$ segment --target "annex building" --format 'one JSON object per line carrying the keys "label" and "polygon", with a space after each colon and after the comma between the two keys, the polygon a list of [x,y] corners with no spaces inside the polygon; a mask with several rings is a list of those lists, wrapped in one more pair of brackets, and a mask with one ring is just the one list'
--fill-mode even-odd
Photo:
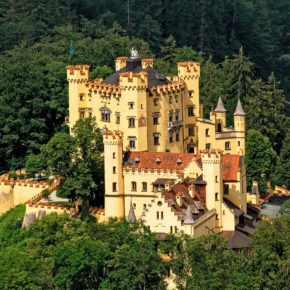
{"label": "annex building", "polygon": [[[162,238],[168,233],[177,233],[181,231],[195,237],[211,232],[217,232],[229,237],[234,248],[246,243],[247,235],[254,229],[258,212],[259,194],[255,183],[251,194],[246,193],[246,174],[244,161],[245,145],[245,114],[239,99],[234,116],[234,128],[227,128],[226,123],[226,110],[220,97],[215,110],[211,112],[209,120],[203,118],[203,106],[200,101],[199,90],[200,64],[196,62],[178,62],[178,75],[172,78],[168,78],[153,69],[153,59],[140,59],[134,50],[131,58],[120,57],[115,60],[117,71],[105,79],[96,79],[89,82],[89,66],[67,66],[67,77],[69,84],[69,118],[67,122],[71,129],[77,120],[91,116],[95,117],[98,125],[102,129],[104,141],[105,179],[105,218],[115,217],[142,220]],[[250,200],[252,204],[246,204]]]}

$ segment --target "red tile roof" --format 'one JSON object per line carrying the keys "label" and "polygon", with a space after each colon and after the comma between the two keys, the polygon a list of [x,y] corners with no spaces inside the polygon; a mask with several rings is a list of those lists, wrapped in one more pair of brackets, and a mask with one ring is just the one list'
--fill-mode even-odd
{"label": "red tile roof", "polygon": [[[158,152],[127,152],[125,157],[125,161],[134,161],[138,156],[141,161],[135,163],[135,167],[155,169],[173,169],[182,170],[194,159],[198,159],[201,157],[198,155],[196,156],[192,153],[178,153]],[[183,161],[180,163],[176,163],[179,158]],[[156,162],[157,158],[160,158],[161,162]],[[130,167],[133,165],[124,165]]]}
{"label": "red tile roof", "polygon": [[240,170],[240,155],[223,155],[223,180],[226,181],[236,181],[237,179],[237,172],[241,171]]}

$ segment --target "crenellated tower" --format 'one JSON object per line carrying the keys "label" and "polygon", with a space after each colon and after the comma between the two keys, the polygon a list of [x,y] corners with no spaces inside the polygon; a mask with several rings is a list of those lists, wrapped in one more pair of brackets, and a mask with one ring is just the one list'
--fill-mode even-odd
{"label": "crenellated tower", "polygon": [[104,149],[105,169],[105,214],[106,218],[115,217],[121,218],[125,216],[124,209],[124,186],[122,160],[123,162],[123,133],[119,131],[104,131],[103,134]]}
{"label": "crenellated tower", "polygon": [[222,227],[222,213],[223,191],[222,168],[222,162],[223,158],[222,154],[222,150],[201,150],[202,156],[203,178],[207,182],[206,189],[206,205],[208,210],[215,209],[216,211],[216,231],[219,232]]}
{"label": "crenellated tower", "polygon": [[78,119],[83,119],[89,116],[90,112],[90,109],[88,104],[86,83],[88,82],[89,78],[89,70],[90,66],[86,65],[77,65],[75,66],[71,65],[66,67],[67,71],[67,80],[69,83],[69,122],[70,131]]}

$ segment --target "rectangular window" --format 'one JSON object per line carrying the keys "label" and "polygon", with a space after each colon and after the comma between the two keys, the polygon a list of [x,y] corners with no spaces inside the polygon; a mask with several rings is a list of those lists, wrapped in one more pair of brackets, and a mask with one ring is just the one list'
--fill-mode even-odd
{"label": "rectangular window", "polygon": [[132,102],[127,104],[129,105],[129,109],[134,109],[134,103]]}
{"label": "rectangular window", "polygon": [[212,144],[208,143],[206,145],[206,150],[210,150],[211,145]]}
{"label": "rectangular window", "polygon": [[192,107],[188,107],[188,116],[194,116],[194,108]]}
{"label": "rectangular window", "polygon": [[153,116],[153,124],[156,125],[158,124],[158,115],[156,114],[154,115]]}
{"label": "rectangular window", "polygon": [[117,183],[115,182],[113,183],[112,184],[112,191],[115,192],[117,191]]}
{"label": "rectangular window", "polygon": [[81,100],[79,101],[84,101],[84,94],[80,94],[79,99]]}
{"label": "rectangular window", "polygon": [[170,226],[170,233],[173,233],[173,228],[174,227]]}
{"label": "rectangular window", "polygon": [[205,132],[206,137],[207,137],[211,136],[209,134],[209,129],[206,129]]}
{"label": "rectangular window", "polygon": [[158,106],[158,98],[154,98],[153,100],[154,106]]}
{"label": "rectangular window", "polygon": [[169,142],[172,143],[173,141],[173,132],[171,131],[169,131]]}
{"label": "rectangular window", "polygon": [[113,174],[116,174],[116,168],[117,167],[113,166]]}
{"label": "rectangular window", "polygon": [[178,229],[176,225],[175,228],[175,233],[178,233]]}
{"label": "rectangular window", "polygon": [[220,215],[216,214],[216,220],[219,220],[219,216]]}
{"label": "rectangular window", "polygon": [[179,114],[177,110],[175,113],[175,120],[177,121],[179,117]]}
{"label": "rectangular window", "polygon": [[105,122],[110,122],[110,112],[107,110],[102,110],[101,113],[101,120]]}
{"label": "rectangular window", "polygon": [[143,204],[143,209],[146,209],[147,205],[146,207],[146,204]]}
{"label": "rectangular window", "polygon": [[189,92],[188,97],[191,98],[193,97],[193,91],[189,91],[188,94]]}
{"label": "rectangular window", "polygon": [[159,133],[154,133],[154,145],[159,145]]}
{"label": "rectangular window", "polygon": [[240,141],[238,141],[238,146],[240,146]]}
{"label": "rectangular window", "polygon": [[179,130],[178,129],[175,131],[176,135],[176,141],[179,141]]}
{"label": "rectangular window", "polygon": [[92,114],[92,109],[89,109],[89,115],[91,118]]}
{"label": "rectangular window", "polygon": [[172,104],[172,96],[169,96],[169,104]]}
{"label": "rectangular window", "polygon": [[163,211],[161,211],[161,218],[163,221],[164,216]]}
{"label": "rectangular window", "polygon": [[159,219],[159,211],[157,211],[156,214],[156,218]]}
{"label": "rectangular window", "polygon": [[116,155],[114,151],[113,153],[113,157],[111,158],[116,159]]}
{"label": "rectangular window", "polygon": [[116,124],[120,124],[120,114],[116,114]]}
{"label": "rectangular window", "polygon": [[130,147],[131,149],[135,149],[135,137],[129,137],[129,141]]}
{"label": "rectangular window", "polygon": [[194,136],[194,125],[189,125],[188,128],[188,136]]}
{"label": "rectangular window", "polygon": [[229,193],[229,185],[225,184],[223,188],[224,190],[224,194],[228,195]]}
{"label": "rectangular window", "polygon": [[172,122],[172,112],[169,112],[169,122]]}
{"label": "rectangular window", "polygon": [[147,182],[142,182],[142,190],[143,192],[147,192]]}
{"label": "rectangular window", "polygon": [[225,142],[225,150],[230,150],[230,142]]}
{"label": "rectangular window", "polygon": [[81,120],[85,119],[85,110],[81,109],[79,112],[79,117]]}
{"label": "rectangular window", "polygon": [[218,183],[218,176],[215,176],[216,183]]}
{"label": "rectangular window", "polygon": [[135,191],[133,192],[137,191],[137,183],[136,182],[132,182],[131,185],[131,191]]}
{"label": "rectangular window", "polygon": [[216,201],[220,200],[218,198],[218,193],[215,193],[215,201]]}
{"label": "rectangular window", "polygon": [[134,128],[135,126],[135,119],[133,118],[129,118],[129,128]]}

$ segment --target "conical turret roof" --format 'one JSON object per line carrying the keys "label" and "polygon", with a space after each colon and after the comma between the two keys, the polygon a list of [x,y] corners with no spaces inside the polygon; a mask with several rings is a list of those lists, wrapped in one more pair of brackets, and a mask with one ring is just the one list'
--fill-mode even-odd
{"label": "conical turret roof", "polygon": [[186,224],[194,224],[194,221],[191,210],[191,205],[188,205],[186,212],[186,215],[183,223]]}
{"label": "conical turret roof", "polygon": [[221,96],[220,96],[218,100],[217,107],[216,105],[215,112],[226,112],[226,108],[225,110],[223,103]]}
{"label": "conical turret roof", "polygon": [[137,220],[136,219],[135,213],[132,205],[132,200],[131,200],[129,212],[128,216],[128,220],[133,221]]}
{"label": "conical turret roof", "polygon": [[234,115],[235,116],[242,116],[246,115],[244,111],[241,103],[240,99],[239,97],[238,101]]}

